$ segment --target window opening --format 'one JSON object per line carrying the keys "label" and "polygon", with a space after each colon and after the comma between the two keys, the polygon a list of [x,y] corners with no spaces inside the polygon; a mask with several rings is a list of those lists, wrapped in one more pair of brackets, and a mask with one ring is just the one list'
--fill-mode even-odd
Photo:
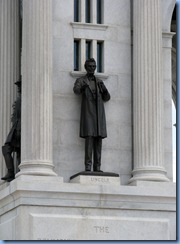
{"label": "window opening", "polygon": [[80,54],[79,56],[80,48],[80,41],[78,40],[74,40],[74,71],[79,71],[80,61]]}
{"label": "window opening", "polygon": [[86,40],[86,59],[92,58],[91,57],[91,51],[92,41],[88,40]]}
{"label": "window opening", "polygon": [[85,21],[86,23],[90,23],[91,22],[91,18],[90,17],[91,14],[90,7],[91,9],[90,0],[86,0],[85,5]]}
{"label": "window opening", "polygon": [[102,24],[102,0],[97,0],[97,24]]}
{"label": "window opening", "polygon": [[97,72],[101,73],[102,71],[103,73],[103,42],[97,42]]}
{"label": "window opening", "polygon": [[79,6],[79,0],[74,0],[74,22],[79,22],[79,8],[80,4]]}

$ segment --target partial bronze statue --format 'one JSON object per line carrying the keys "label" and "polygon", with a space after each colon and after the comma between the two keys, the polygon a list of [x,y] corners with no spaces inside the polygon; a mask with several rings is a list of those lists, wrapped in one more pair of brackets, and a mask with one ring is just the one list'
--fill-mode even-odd
{"label": "partial bronze statue", "polygon": [[85,138],[85,171],[91,171],[92,163],[92,154],[93,156],[93,171],[98,172],[103,172],[100,170],[101,164],[101,157],[102,143],[102,139],[107,137],[106,122],[104,103],[110,100],[110,95],[107,89],[102,80],[98,79],[94,74],[96,67],[96,62],[93,58],[86,60],[84,67],[88,73],[84,76],[77,79],[74,85],[73,89],[75,94],[82,96],[81,111],[80,126],[80,137]]}
{"label": "partial bronze statue", "polygon": [[17,152],[16,153],[17,157],[16,158],[17,165],[21,164],[20,163],[21,145],[21,81],[18,81],[14,83],[17,85],[18,91],[18,95],[16,100],[13,105],[13,113],[11,118],[12,126],[12,127],[9,133],[5,142],[4,146],[2,146],[2,151],[5,161],[6,166],[8,171],[7,173],[4,177],[0,178],[9,182],[13,180],[15,176],[14,168],[14,164],[13,153]]}

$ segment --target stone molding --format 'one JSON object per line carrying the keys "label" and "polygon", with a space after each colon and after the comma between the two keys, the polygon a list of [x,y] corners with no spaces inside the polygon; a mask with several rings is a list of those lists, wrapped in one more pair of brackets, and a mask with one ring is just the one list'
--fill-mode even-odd
{"label": "stone molding", "polygon": [[101,205],[101,209],[105,208],[112,209],[110,208],[136,210],[153,210],[176,211],[176,183],[160,182],[151,182],[141,181],[136,185],[127,186],[107,185],[89,185],[73,183],[63,183],[62,177],[28,176],[21,175],[12,182],[3,184],[0,189],[0,199],[1,205],[0,212],[0,216],[15,207],[23,205],[50,206],[56,204],[56,206],[77,207],[88,207],[95,208]]}
{"label": "stone molding", "polygon": [[[76,78],[81,77],[87,74],[85,73],[87,72],[79,71],[71,71],[70,74],[71,76]],[[95,76],[98,77],[98,78],[103,80],[108,79],[109,75],[105,73],[95,73]]]}
{"label": "stone molding", "polygon": [[162,32],[162,39],[163,37],[162,42],[162,47],[165,48],[170,48],[171,50],[172,46],[172,40],[173,36],[177,33],[173,32]]}
{"label": "stone molding", "polygon": [[94,30],[102,31],[106,31],[108,27],[108,25],[102,24],[86,23],[76,22],[72,22],[69,24],[71,24],[73,28],[83,29]]}

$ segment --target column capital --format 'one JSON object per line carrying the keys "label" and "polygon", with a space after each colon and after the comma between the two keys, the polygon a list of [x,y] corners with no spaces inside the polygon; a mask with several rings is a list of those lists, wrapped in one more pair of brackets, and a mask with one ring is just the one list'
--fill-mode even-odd
{"label": "column capital", "polygon": [[172,46],[172,40],[173,36],[177,33],[173,32],[162,32],[162,47],[165,48],[170,48],[171,50]]}

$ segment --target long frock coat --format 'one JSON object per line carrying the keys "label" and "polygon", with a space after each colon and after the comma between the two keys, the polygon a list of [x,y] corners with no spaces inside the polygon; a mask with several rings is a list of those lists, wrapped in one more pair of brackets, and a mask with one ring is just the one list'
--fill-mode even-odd
{"label": "long frock coat", "polygon": [[[85,138],[89,136],[105,138],[106,136],[107,138],[106,121],[104,106],[104,101],[108,101],[110,99],[110,95],[102,80],[99,79],[95,77],[96,92],[96,96],[94,96],[90,86],[90,82],[87,76],[87,75],[77,79],[74,85],[73,89],[75,94],[80,95],[82,95],[81,111],[80,126],[80,137]],[[87,88],[83,89],[83,87],[85,84]]]}
{"label": "long frock coat", "polygon": [[12,124],[12,127],[6,139],[5,144],[9,144],[13,147],[17,148],[20,147],[20,141],[21,125],[21,98],[20,95],[14,103],[13,106],[13,112],[11,120]]}

